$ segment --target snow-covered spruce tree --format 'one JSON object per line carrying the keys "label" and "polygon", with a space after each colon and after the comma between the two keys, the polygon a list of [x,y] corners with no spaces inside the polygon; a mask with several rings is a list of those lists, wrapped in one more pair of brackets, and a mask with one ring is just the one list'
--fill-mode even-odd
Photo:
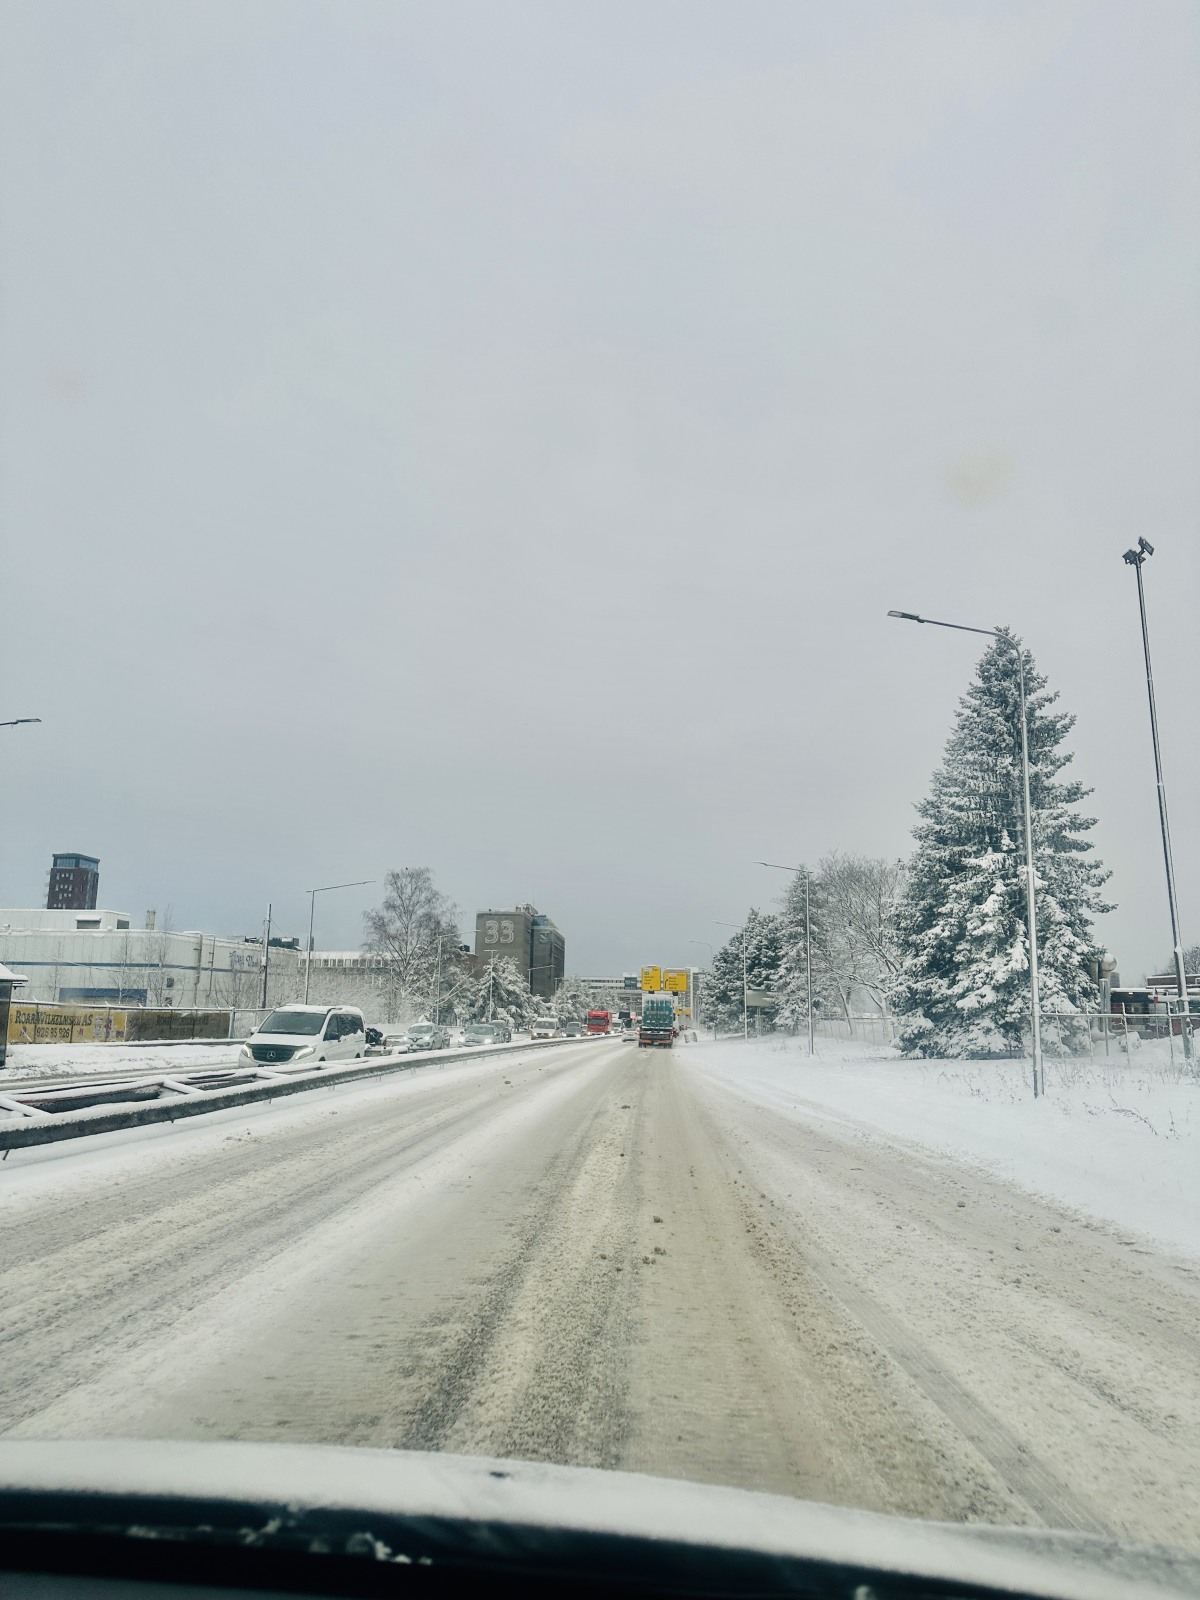
{"label": "snow-covered spruce tree", "polygon": [[[904,959],[894,1007],[904,1015],[900,1039],[906,1054],[941,1057],[1021,1054],[1027,1042],[1029,997],[1017,642],[1006,628],[978,663],[976,678],[960,702],[942,766],[933,776],[930,796],[917,807],[922,820],[913,831],[917,843],[900,909],[900,928]],[[1090,793],[1077,782],[1055,781],[1072,756],[1060,748],[1076,718],[1048,710],[1058,698],[1024,649],[1041,1004],[1044,1045],[1068,1044],[1081,1027],[1070,1015],[1099,1001],[1087,964],[1100,953],[1090,928],[1093,917],[1113,908],[1102,901],[1099,890],[1108,877],[1085,836],[1096,822],[1070,809]]]}
{"label": "snow-covered spruce tree", "polygon": [[549,1010],[562,1022],[583,1020],[589,1007],[590,999],[578,976],[568,976],[562,980],[549,1006]]}
{"label": "snow-covered spruce tree", "polygon": [[[712,976],[705,992],[705,1012],[709,1021],[716,1019],[719,1030],[742,1033],[744,1005],[742,931],[737,931],[713,957]],[[780,918],[751,908],[744,926],[746,945],[746,988],[776,990],[782,959]],[[763,1010],[761,1026],[773,1026],[775,1011]],[[752,1013],[749,1020],[753,1028],[754,1017]]]}
{"label": "snow-covered spruce tree", "polygon": [[480,968],[477,978],[472,1009],[474,1021],[506,1020],[513,1028],[519,1030],[531,1024],[534,1018],[540,1014],[540,1007],[531,994],[528,983],[511,957],[501,956],[490,960]]}

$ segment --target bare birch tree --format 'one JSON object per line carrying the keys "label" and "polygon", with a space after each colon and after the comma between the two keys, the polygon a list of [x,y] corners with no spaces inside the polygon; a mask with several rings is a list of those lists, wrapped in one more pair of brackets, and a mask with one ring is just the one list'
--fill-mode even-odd
{"label": "bare birch tree", "polygon": [[437,1003],[452,972],[461,967],[457,960],[460,941],[456,907],[436,888],[430,867],[391,870],[384,878],[385,895],[380,906],[364,914],[365,950],[383,956],[386,1000],[393,1019],[403,1020],[413,1012]]}

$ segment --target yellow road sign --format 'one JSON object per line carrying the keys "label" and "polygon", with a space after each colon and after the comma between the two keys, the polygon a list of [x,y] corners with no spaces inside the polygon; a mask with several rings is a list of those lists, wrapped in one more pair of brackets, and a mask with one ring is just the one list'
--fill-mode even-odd
{"label": "yellow road sign", "polygon": [[686,992],[688,987],[688,974],[686,970],[668,970],[663,971],[662,980],[662,987],[666,990],[676,992]]}
{"label": "yellow road sign", "polygon": [[662,988],[662,973],[659,967],[642,967],[641,972],[641,991],[646,992],[657,991]]}

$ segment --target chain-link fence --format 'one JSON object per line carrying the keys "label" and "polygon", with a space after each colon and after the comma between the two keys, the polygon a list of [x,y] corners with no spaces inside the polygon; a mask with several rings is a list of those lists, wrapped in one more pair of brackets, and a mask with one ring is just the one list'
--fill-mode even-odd
{"label": "chain-link fence", "polygon": [[[1157,1042],[1157,1053],[1183,1062],[1185,1055],[1184,1029],[1194,1038],[1200,1034],[1200,1001],[1193,999],[1188,1012],[1177,1001],[1157,1000],[1145,1011],[1124,1010],[1059,1012],[1043,1008],[1040,1018],[1043,1054],[1047,1060],[1082,1060],[1131,1055],[1146,1043]],[[826,1015],[814,1019],[814,1036],[823,1040],[851,1042],[880,1047],[896,1043],[904,1019],[876,1014]],[[790,1032],[805,1036],[807,1025],[803,1019]],[[1028,1031],[1022,1043],[1026,1057],[1031,1052]],[[736,1038],[737,1030],[724,1030],[722,1036]],[[754,1037],[753,1022],[749,1033]]]}

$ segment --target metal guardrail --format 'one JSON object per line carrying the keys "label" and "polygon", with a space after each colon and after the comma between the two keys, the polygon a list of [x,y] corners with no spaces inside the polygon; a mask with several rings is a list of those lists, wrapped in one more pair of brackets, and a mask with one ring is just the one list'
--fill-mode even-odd
{"label": "metal guardrail", "polygon": [[98,1084],[93,1078],[0,1094],[0,1112],[7,1111],[22,1120],[0,1123],[0,1148],[4,1151],[165,1121],[385,1075],[417,1067],[495,1055],[580,1045],[585,1040],[578,1038],[513,1042],[501,1045],[380,1056],[337,1067],[322,1067],[291,1073],[257,1064],[104,1080]]}

